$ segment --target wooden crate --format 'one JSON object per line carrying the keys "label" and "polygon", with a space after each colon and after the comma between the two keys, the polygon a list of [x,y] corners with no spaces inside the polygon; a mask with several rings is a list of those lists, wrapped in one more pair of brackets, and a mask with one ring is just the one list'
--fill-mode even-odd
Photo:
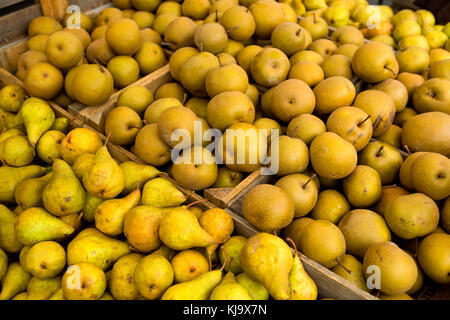
{"label": "wooden crate", "polygon": [[[33,19],[43,14],[40,4],[36,4],[1,17],[0,18],[0,24],[2,32],[0,34],[0,67],[2,67],[10,72],[15,72],[17,69],[17,65],[20,55],[26,51],[27,51],[27,38],[28,25]],[[80,6],[81,10],[89,16],[94,17],[103,9],[112,5],[110,0],[71,0],[69,4]]]}

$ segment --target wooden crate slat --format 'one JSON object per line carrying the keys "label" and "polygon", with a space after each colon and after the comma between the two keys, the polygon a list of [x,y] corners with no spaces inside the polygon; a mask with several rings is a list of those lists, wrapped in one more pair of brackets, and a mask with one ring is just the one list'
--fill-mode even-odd
{"label": "wooden crate slat", "polygon": [[14,5],[18,4],[22,2],[24,2],[27,0],[1,0],[0,3],[0,9],[1,9]]}

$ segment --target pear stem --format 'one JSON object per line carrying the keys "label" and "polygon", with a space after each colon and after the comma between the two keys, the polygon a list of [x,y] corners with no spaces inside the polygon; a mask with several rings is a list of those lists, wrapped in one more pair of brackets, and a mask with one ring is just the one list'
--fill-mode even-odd
{"label": "pear stem", "polygon": [[106,137],[104,144],[105,147],[107,144],[108,144],[111,133],[109,133]]}
{"label": "pear stem", "polygon": [[314,174],[312,174],[310,178],[304,183],[302,187],[304,188],[302,189],[306,189],[306,187],[310,181],[314,179],[317,175],[315,172]]}
{"label": "pear stem", "polygon": [[376,157],[379,157],[381,152],[384,148],[384,146],[381,146],[376,155]]}
{"label": "pear stem", "polygon": [[403,147],[407,152],[410,156],[411,154],[411,152],[408,146],[407,145],[403,145]]}
{"label": "pear stem", "polygon": [[391,68],[390,68],[386,66],[384,66],[384,68],[390,71],[391,71],[391,72],[394,76],[395,78],[396,74]]}
{"label": "pear stem", "polygon": [[216,9],[215,12],[216,14],[215,19],[216,23],[219,19],[218,16],[218,9]]}
{"label": "pear stem", "polygon": [[204,200],[198,200],[188,204],[186,207],[187,208],[188,208],[194,205],[199,203],[203,203],[209,201],[206,199],[202,199]]}
{"label": "pear stem", "polygon": [[317,22],[316,14],[314,12],[313,15],[313,21],[315,25]]}
{"label": "pear stem", "polygon": [[350,274],[352,274],[351,270],[350,270],[346,267],[337,259],[336,258],[337,263],[347,272]]}
{"label": "pear stem", "polygon": [[174,43],[170,42],[161,42],[161,45],[166,46],[174,45]]}
{"label": "pear stem", "polygon": [[295,243],[291,238],[287,237],[286,240],[287,242],[291,242],[289,243],[293,246],[295,253],[296,256],[298,253],[297,247],[296,247]]}
{"label": "pear stem", "polygon": [[220,269],[222,271],[227,263],[228,261],[228,253],[227,249],[223,246],[221,246],[221,249],[223,249],[225,253],[225,259],[223,264]]}
{"label": "pear stem", "polygon": [[82,218],[84,214],[82,211],[76,221],[75,226],[74,224],[74,228],[80,223]]}
{"label": "pear stem", "polygon": [[300,27],[296,33],[296,37],[297,35],[298,37],[301,32],[301,29]]}
{"label": "pear stem", "polygon": [[[183,106],[186,102],[188,96],[187,93],[184,93],[183,100],[183,104],[182,102]],[[219,61],[220,63],[220,60]]]}
{"label": "pear stem", "polygon": [[226,31],[227,34],[236,29],[239,28],[239,25],[232,27]]}
{"label": "pear stem", "polygon": [[358,128],[360,126],[372,116],[370,115],[367,116],[367,117],[360,122],[358,124]]}

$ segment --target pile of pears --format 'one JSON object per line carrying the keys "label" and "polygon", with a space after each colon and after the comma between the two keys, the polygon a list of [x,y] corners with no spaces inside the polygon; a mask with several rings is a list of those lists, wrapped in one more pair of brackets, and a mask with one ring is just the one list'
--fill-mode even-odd
{"label": "pile of pears", "polygon": [[141,77],[153,72],[167,63],[166,57],[161,45],[161,27],[156,27],[169,21],[158,16],[180,14],[179,9],[168,3],[155,7],[150,11],[140,5],[134,7],[130,5],[126,11],[115,7],[110,7],[103,10],[94,18],[81,12],[79,18],[73,13],[67,13],[60,22],[51,17],[41,16],[32,20],[28,27],[27,51],[20,55],[16,76],[24,81],[27,92],[32,96],[52,100],[64,107],[76,101],[89,106],[100,105],[106,102],[113,92],[121,89],[135,82]]}

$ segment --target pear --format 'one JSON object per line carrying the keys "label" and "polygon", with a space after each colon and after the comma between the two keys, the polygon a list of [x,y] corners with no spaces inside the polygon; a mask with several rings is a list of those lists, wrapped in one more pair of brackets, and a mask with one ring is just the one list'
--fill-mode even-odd
{"label": "pear", "polygon": [[48,103],[43,100],[37,99],[39,98],[34,98],[34,100],[27,99],[23,104],[20,110],[20,114],[24,122],[27,132],[27,136],[29,141],[32,146],[35,146],[42,134],[51,128],[55,120],[55,115]]}
{"label": "pear", "polygon": [[0,250],[0,281],[6,273],[8,265],[8,258],[5,252],[1,249]]}
{"label": "pear", "polygon": [[[219,250],[219,257],[221,264],[225,265],[224,269],[228,272],[232,271],[235,275],[243,271],[240,264],[240,254],[247,241],[247,238],[240,236],[232,236],[220,246],[225,250]],[[225,262],[228,255],[229,262],[227,263]]]}
{"label": "pear", "polygon": [[12,298],[10,299],[13,300],[27,300],[27,294],[28,296],[27,292],[22,292],[16,295]]}
{"label": "pear", "polygon": [[6,139],[1,143],[0,148],[0,160],[6,165],[17,167],[21,167],[29,165],[33,160],[35,156],[35,151],[33,147],[29,143],[26,137],[20,135],[16,135]]}
{"label": "pear", "polygon": [[115,197],[121,193],[125,186],[125,177],[123,172],[115,160],[111,156],[105,144],[96,153],[93,165],[89,169],[83,176],[83,184],[87,191],[96,196],[105,199],[110,199]]}
{"label": "pear", "polygon": [[276,26],[271,35],[271,41],[273,46],[283,51],[286,55],[290,56],[298,52],[306,49],[312,41],[312,37],[308,30],[302,27],[295,22],[284,22]]}
{"label": "pear", "polygon": [[270,231],[283,228],[290,224],[294,216],[295,212],[294,203],[288,192],[278,186],[274,186],[269,184],[261,184],[253,188],[245,195],[242,206],[243,215],[249,223],[263,231]]}
{"label": "pear", "polygon": [[151,254],[141,259],[137,265],[134,276],[136,287],[140,294],[147,299],[153,300],[161,297],[166,290],[168,288],[172,285],[174,278],[174,273],[170,262],[164,257],[160,255],[155,255]]}
{"label": "pear", "polygon": [[23,267],[32,274],[34,278],[45,279],[55,277],[62,271],[66,263],[66,253],[64,248],[59,243],[52,241],[42,241],[34,245],[26,251],[23,257]]}
{"label": "pear", "polygon": [[312,211],[311,216],[313,219],[320,220],[325,220],[329,221],[334,224],[337,224],[344,215],[350,211],[350,205],[348,201],[344,195],[338,191],[332,189],[328,189],[320,192],[315,206]]}
{"label": "pear", "polygon": [[74,228],[41,208],[33,207],[26,210],[19,215],[15,224],[14,227],[17,240],[25,245],[32,245],[40,241],[53,240],[58,240],[68,235],[70,235],[74,232]]}
{"label": "pear", "polygon": [[149,252],[158,248],[162,245],[158,234],[158,230],[162,217],[173,208],[162,209],[149,206],[137,206],[126,212],[124,219],[124,233],[130,245],[135,249],[141,252]]}
{"label": "pear", "polygon": [[19,242],[15,235],[14,226],[17,220],[17,216],[4,205],[0,204],[0,225],[2,226],[0,229],[0,248],[7,252],[16,253],[20,251],[23,245]]}
{"label": "pear", "polygon": [[15,192],[15,200],[18,205],[23,209],[27,209],[31,207],[38,207],[43,206],[42,197],[42,193],[45,188],[50,181],[52,177],[53,173],[48,173],[47,175],[37,178],[33,178],[27,179],[23,181],[16,187]]}
{"label": "pear", "polygon": [[369,207],[370,206],[377,202],[381,195],[382,185],[380,176],[376,170],[370,167],[362,165],[358,165],[352,173],[344,179],[343,184],[344,192],[348,200],[354,207],[361,208]]}
{"label": "pear", "polygon": [[143,257],[140,253],[131,253],[120,258],[114,265],[112,269],[110,278],[108,282],[108,286],[111,293],[114,298],[118,300],[132,300],[136,299],[139,294],[134,281],[135,271],[138,264]]}
{"label": "pear", "polygon": [[72,165],[76,159],[82,154],[87,153],[95,153],[102,147],[102,142],[99,134],[92,130],[85,128],[78,128],[71,130],[61,142],[60,147],[60,152],[62,159]]}
{"label": "pear", "polygon": [[0,109],[9,112],[18,112],[20,109],[24,101],[26,100],[27,94],[23,87],[18,85],[12,84],[11,85],[7,85],[0,89]]}
{"label": "pear", "polygon": [[52,296],[47,299],[49,300],[66,300],[64,296],[63,290],[62,287],[56,291]]}
{"label": "pear", "polygon": [[364,209],[355,209],[343,216],[338,225],[338,226],[345,238],[346,242],[346,249],[348,253],[359,257],[363,257],[368,248],[372,245],[378,243],[391,240],[391,234],[387,225],[383,218],[373,211]]}
{"label": "pear", "polygon": [[379,268],[379,272],[378,274],[382,293],[389,295],[395,295],[403,293],[410,289],[414,284],[417,278],[418,273],[416,264],[413,258],[395,244],[391,242],[382,242],[373,245],[369,248],[364,256],[363,265],[363,269],[365,273],[366,279],[373,273],[373,269],[368,266],[374,266]]}
{"label": "pear", "polygon": [[224,277],[219,285],[215,287],[210,296],[210,300],[253,300],[251,296],[248,292],[242,285],[237,282],[235,277],[232,272],[228,272]]}
{"label": "pear", "polygon": [[218,54],[224,50],[228,39],[227,33],[225,29],[221,24],[214,22],[205,23],[200,26],[195,30],[194,37],[194,41],[197,47],[202,51],[209,52],[213,54]]}
{"label": "pear", "polygon": [[254,300],[268,300],[269,298],[269,293],[265,287],[260,282],[256,281],[250,277],[245,272],[241,272],[236,278],[237,282],[243,287],[245,288],[252,298]]}
{"label": "pear", "polygon": [[[228,91],[222,92],[214,96],[207,105],[206,112],[206,119],[211,126],[223,131],[231,125],[240,122],[246,122],[251,123],[254,121],[255,113],[255,108],[250,99],[242,92],[233,90],[235,91]],[[222,75],[222,79],[225,79]]]}
{"label": "pear", "polygon": [[61,277],[46,278],[44,279],[33,277],[29,282],[27,288],[27,300],[47,300],[57,291],[61,288]]}
{"label": "pear", "polygon": [[64,296],[67,300],[97,300],[102,296],[106,288],[106,279],[105,274],[101,268],[91,263],[81,262],[79,263],[70,265],[62,278],[61,284]]}
{"label": "pear", "polygon": [[218,171],[218,176],[212,187],[215,188],[233,188],[239,184],[244,178],[243,174],[240,172],[236,172],[229,169],[225,167],[221,167]]}
{"label": "pear", "polygon": [[444,199],[450,195],[450,160],[446,157],[438,153],[426,153],[421,155],[415,160],[414,160],[410,169],[410,178],[413,186],[417,191],[425,194],[435,200],[439,200]]}
{"label": "pear", "polygon": [[358,261],[355,257],[349,254],[345,254],[343,257],[338,260],[339,264],[330,270],[338,275],[347,280],[362,290],[367,292],[371,291],[367,287],[364,272],[362,263]]}
{"label": "pear", "polygon": [[254,18],[255,22],[255,34],[256,38],[261,39],[269,39],[272,32],[276,26],[284,22],[285,17],[284,12],[282,8],[278,2],[267,0],[260,0],[252,3],[248,8]]}
{"label": "pear", "polygon": [[423,239],[418,248],[418,261],[423,271],[434,281],[443,285],[448,285],[450,282],[450,275],[449,277],[450,265],[448,255],[450,244],[450,235],[441,233],[439,234],[432,234]]}
{"label": "pear", "polygon": [[87,192],[86,195],[86,201],[83,210],[82,209],[84,219],[89,222],[94,222],[95,216],[95,211],[98,206],[105,200],[101,198],[99,198]]}
{"label": "pear", "polygon": [[441,224],[442,226],[448,234],[450,231],[450,198],[447,198],[445,202],[441,211]]}
{"label": "pear", "polygon": [[60,159],[61,157],[59,150],[60,143],[61,143],[65,136],[65,134],[58,130],[49,130],[43,134],[36,145],[36,150],[38,157],[48,163],[52,163],[56,159]]}
{"label": "pear", "polygon": [[44,174],[45,168],[35,165],[31,165],[23,167],[17,168],[5,166],[0,167],[0,203],[13,203],[15,199],[15,188],[23,181],[30,178],[40,177]]}
{"label": "pear", "polygon": [[313,221],[314,220],[308,217],[304,217],[297,219],[293,220],[293,221],[290,225],[283,229],[282,234],[284,238],[289,238],[293,241],[296,246],[299,246],[300,242],[301,235],[304,229],[309,223]]}
{"label": "pear", "polygon": [[398,187],[394,185],[395,186],[384,186],[382,189],[381,195],[378,201],[375,205],[374,207],[374,211],[384,217],[385,211],[387,206],[390,202],[391,201],[399,196],[409,194],[409,192],[403,188],[402,187]]}
{"label": "pear", "polygon": [[196,54],[199,53],[199,50],[195,48],[191,47],[187,46],[189,47],[184,47],[177,50],[173,53],[169,60],[170,72],[173,78],[178,81],[180,80],[180,71],[183,64],[187,59]]}
{"label": "pear", "polygon": [[21,292],[26,290],[29,282],[32,277],[30,273],[24,270],[21,265],[17,262],[13,262],[9,264],[9,265],[5,275],[4,276],[1,281],[2,289],[0,293],[0,300],[9,300],[17,294]]}
{"label": "pear", "polygon": [[346,248],[345,237],[339,228],[330,222],[325,220],[315,220],[306,225],[302,232],[300,239],[300,250],[307,256],[328,268],[333,268],[338,264],[337,259],[345,254]]}
{"label": "pear", "polygon": [[155,178],[145,183],[142,194],[142,199],[141,203],[144,205],[147,205],[159,208],[175,207],[179,206],[186,201],[186,196],[179,190],[169,180],[162,178]]}
{"label": "pear", "polygon": [[304,142],[309,146],[316,136],[326,131],[326,127],[323,121],[319,118],[311,114],[300,114],[292,119],[289,123],[286,133],[288,136],[300,139]]}
{"label": "pear", "polygon": [[205,255],[194,249],[190,249],[188,250],[184,250],[178,253],[173,257],[171,261],[172,267],[174,271],[174,276],[175,282],[179,283],[183,282],[190,281],[205,273],[209,271],[209,263]]}
{"label": "pear", "polygon": [[317,286],[305,270],[301,261],[298,254],[295,244],[292,240],[288,238],[288,239],[294,247],[295,251],[294,258],[292,264],[292,268],[289,274],[289,284],[291,292],[290,300],[316,300],[318,292]]}
{"label": "pear", "polygon": [[434,231],[438,225],[439,219],[439,210],[436,204],[432,199],[425,195],[420,193],[413,193],[415,194],[403,195],[398,197],[390,202],[386,207],[385,216],[386,221],[392,231],[398,236],[403,239],[411,239],[427,235]]}
{"label": "pear", "polygon": [[216,286],[218,286],[222,279],[222,269],[207,272],[190,281],[188,281],[176,284],[168,288],[161,298],[163,300],[208,300],[212,292]]}
{"label": "pear", "polygon": [[73,264],[77,264],[81,262],[90,262],[104,270],[106,269],[121,257],[131,252],[128,244],[122,241],[108,237],[96,229],[92,228],[88,228],[80,232],[67,246],[67,261],[69,265]]}
{"label": "pear", "polygon": [[202,229],[204,230],[212,236],[217,244],[210,245],[206,249],[208,256],[211,256],[212,254],[218,246],[218,243],[222,243],[230,237],[233,232],[234,228],[234,222],[232,218],[225,210],[218,208],[215,208],[204,211],[199,219],[199,223]]}
{"label": "pear", "polygon": [[[145,162],[151,165],[157,166],[161,166],[165,164],[171,160],[171,152],[170,148],[160,137],[158,133],[158,126],[155,122],[151,124],[147,125],[140,130],[136,137],[135,143],[135,147],[133,151],[137,156]],[[150,144],[153,148],[147,148]]]}
{"label": "pear", "polygon": [[176,253],[176,252],[163,244],[160,248],[152,253],[153,254],[158,254],[164,257],[168,260],[172,260]]}
{"label": "pear", "polygon": [[131,192],[137,188],[140,183],[144,183],[151,179],[152,179],[162,173],[159,170],[152,166],[148,165],[140,164],[133,161],[125,161],[119,165],[123,172],[125,176],[125,186],[122,192],[123,194],[127,194]]}
{"label": "pear", "polygon": [[118,199],[110,199],[103,202],[99,205],[95,211],[94,217],[95,221],[95,225],[97,229],[108,235],[112,236],[116,236],[124,232],[124,222],[125,214],[131,209],[138,204],[140,199],[141,195],[140,189],[136,189],[124,198]]}
{"label": "pear", "polygon": [[20,112],[16,114],[5,111],[2,109],[0,109],[0,122],[3,126],[4,127],[8,129],[15,128],[22,128],[24,123],[24,122],[21,115],[20,116]]}
{"label": "pear", "polygon": [[50,181],[42,192],[42,199],[45,209],[54,215],[59,216],[64,216],[81,211],[84,207],[86,195],[82,185],[73,172],[69,164],[60,159],[56,159],[53,164],[53,173]]}
{"label": "pear", "polygon": [[85,172],[91,167],[93,163],[95,158],[95,154],[91,153],[86,153],[82,154],[78,157],[76,159],[72,166],[72,169],[76,177],[80,180],[82,180],[82,178]]}
{"label": "pear", "polygon": [[[258,52],[254,58],[252,62],[250,67],[251,75],[256,83],[262,86],[269,87],[267,88],[273,87],[279,84],[287,78],[290,67],[290,63],[288,57],[280,50],[276,48],[265,48]],[[269,0],[260,0],[263,1],[271,1]]]}
{"label": "pear", "polygon": [[181,66],[179,75],[181,83],[185,89],[195,96],[200,97],[206,97],[207,95],[205,85],[206,77],[209,71],[214,69],[220,66],[218,58],[212,54],[208,52],[200,52],[188,58]]}
{"label": "pear", "polygon": [[161,221],[159,229],[159,235],[162,242],[170,248],[176,250],[183,250],[195,247],[205,247],[216,243],[213,237],[204,230],[203,230],[194,214],[187,209],[183,208],[176,208],[164,215]]}
{"label": "pear", "polygon": [[263,232],[250,237],[240,254],[240,263],[244,272],[248,274],[251,278],[260,282],[266,287],[273,298],[279,300],[285,300],[289,299],[291,295],[289,285],[289,274],[292,267],[293,257],[288,245],[280,238],[270,234]]}

